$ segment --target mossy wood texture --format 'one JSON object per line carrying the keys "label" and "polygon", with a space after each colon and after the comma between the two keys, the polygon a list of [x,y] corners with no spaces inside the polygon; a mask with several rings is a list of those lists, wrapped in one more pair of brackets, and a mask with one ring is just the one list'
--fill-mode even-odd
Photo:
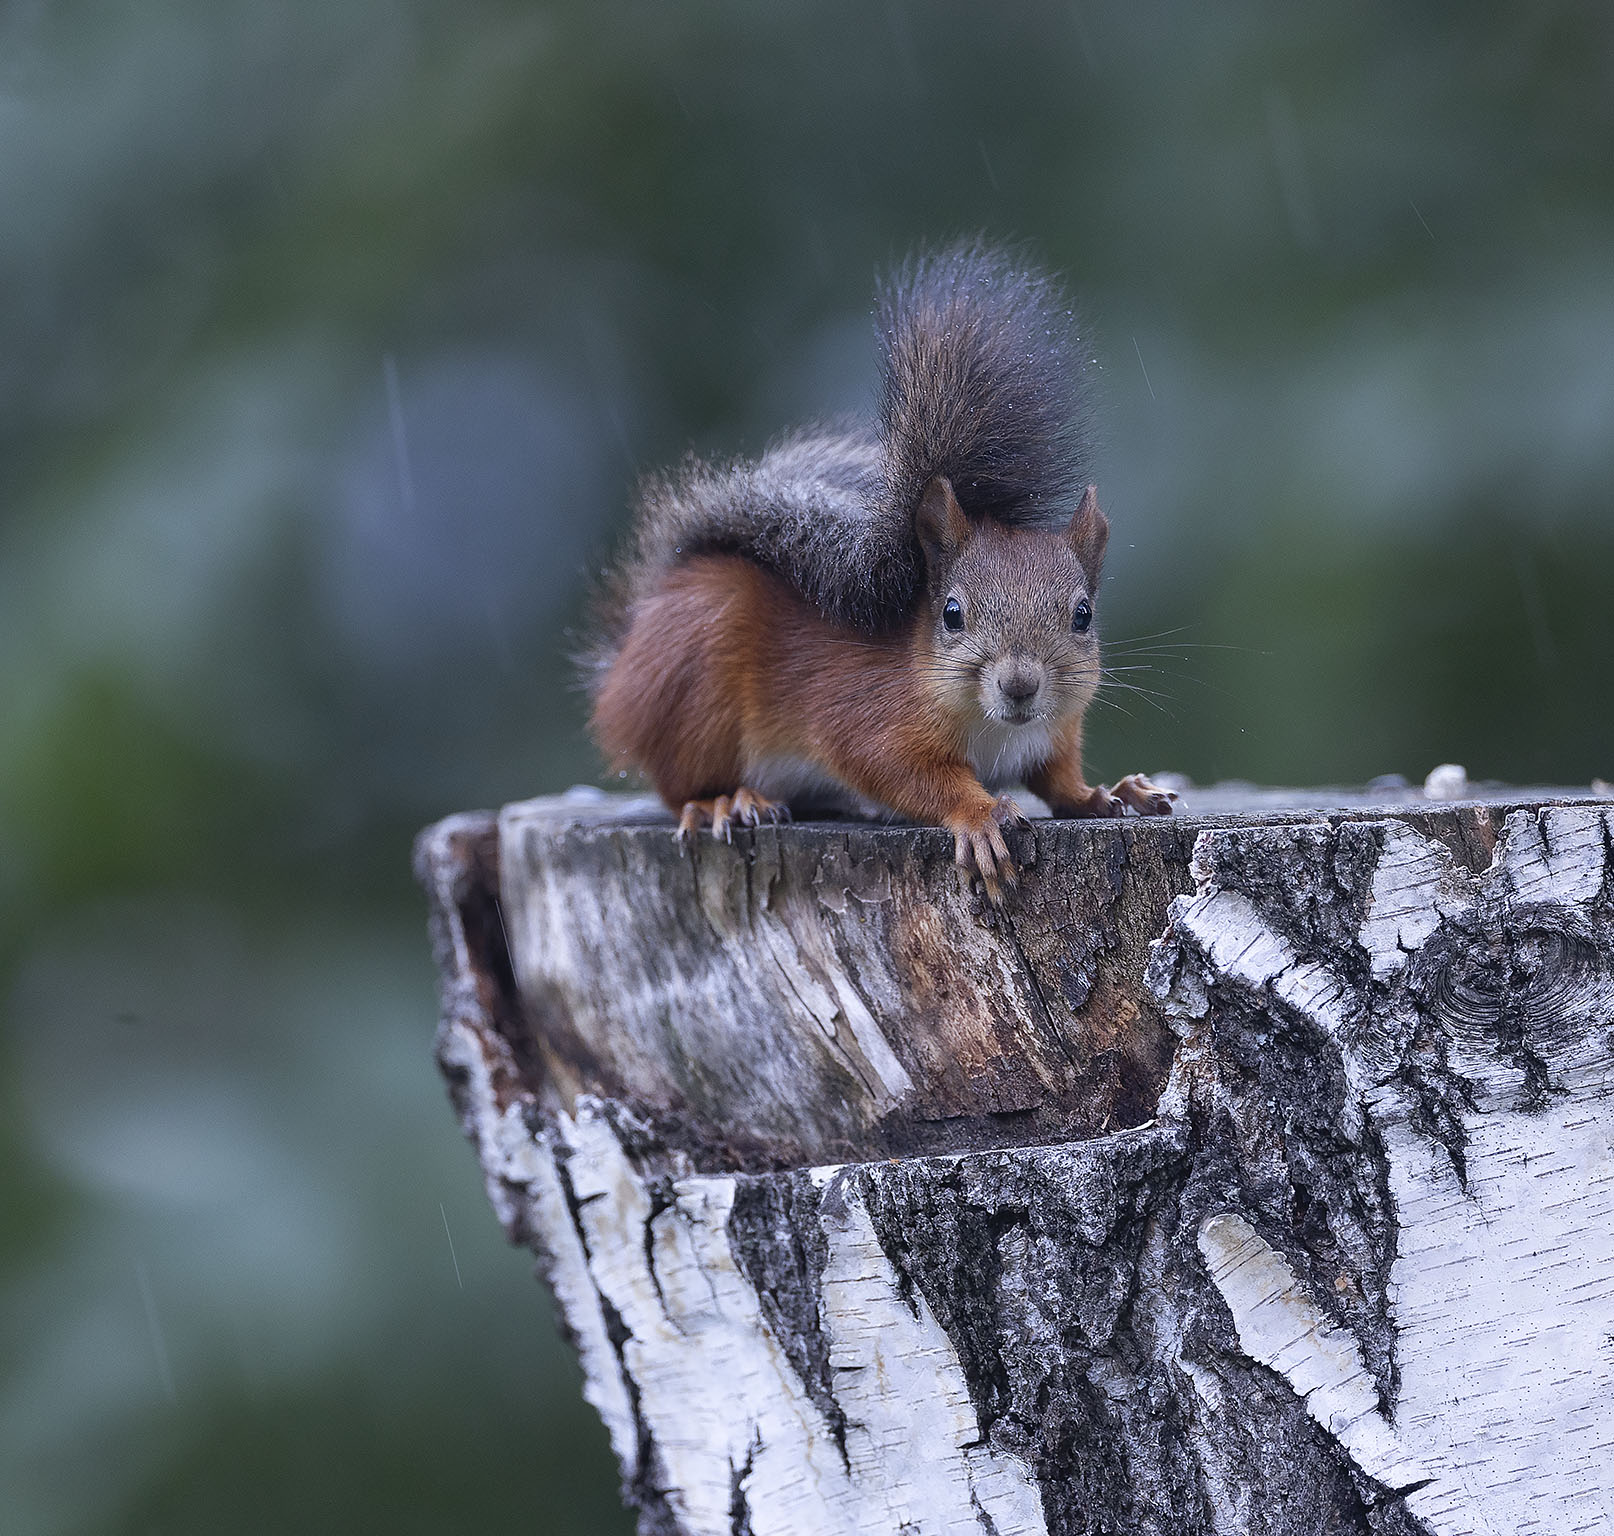
{"label": "mossy wood texture", "polygon": [[1023,877],[1012,905],[994,913],[960,887],[944,833],[846,822],[769,828],[681,850],[654,806],[579,793],[440,823],[418,845],[445,991],[438,1054],[502,1221],[541,1258],[646,1533],[1216,1533],[1559,1533],[1614,1523],[1614,915],[1609,802],[1543,790],[1448,804],[1394,796],[1228,790],[1191,792],[1180,818],[1034,825],[1019,841]]}

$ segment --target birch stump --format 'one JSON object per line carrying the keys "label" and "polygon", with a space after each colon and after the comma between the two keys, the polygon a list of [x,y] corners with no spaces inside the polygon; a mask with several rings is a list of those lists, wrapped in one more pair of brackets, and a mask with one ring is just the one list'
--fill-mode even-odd
{"label": "birch stump", "polygon": [[1010,910],[984,914],[958,886],[945,833],[846,822],[767,829],[680,852],[654,807],[582,793],[449,820],[423,834],[418,850],[444,982],[438,1056],[502,1222],[540,1258],[647,1536],[988,1533],[1561,1534],[1614,1528],[1614,806],[1558,791],[1435,803],[1416,792],[1312,797],[1226,790],[1188,793],[1184,817],[1032,826],[1019,845],[1025,876]]}

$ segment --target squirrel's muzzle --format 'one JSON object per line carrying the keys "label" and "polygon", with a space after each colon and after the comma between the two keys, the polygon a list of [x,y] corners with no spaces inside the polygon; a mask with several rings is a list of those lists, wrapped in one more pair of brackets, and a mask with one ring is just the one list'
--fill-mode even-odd
{"label": "squirrel's muzzle", "polygon": [[1044,668],[1037,662],[1021,658],[1011,658],[1000,663],[994,669],[996,688],[1005,706],[1005,713],[1016,714],[1025,712],[1036,698],[1042,688],[1045,678]]}

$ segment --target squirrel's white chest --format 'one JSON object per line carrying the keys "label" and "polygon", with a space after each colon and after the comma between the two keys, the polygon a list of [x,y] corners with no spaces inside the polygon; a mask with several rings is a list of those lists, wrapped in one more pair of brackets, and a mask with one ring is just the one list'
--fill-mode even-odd
{"label": "squirrel's white chest", "polygon": [[995,790],[1025,782],[1026,776],[1046,763],[1052,754],[1053,744],[1050,722],[1043,720],[1014,724],[984,718],[971,729],[968,745],[968,759],[984,786]]}
{"label": "squirrel's white chest", "polygon": [[783,801],[799,814],[816,810],[870,817],[885,815],[888,809],[852,790],[822,766],[804,758],[789,756],[768,756],[754,759],[747,763],[744,772],[745,782],[757,792],[769,798]]}
{"label": "squirrel's white chest", "polygon": [[[849,788],[822,765],[794,756],[770,756],[753,759],[744,766],[744,782],[766,797],[783,800],[798,811],[825,810],[869,816],[888,814],[888,809]],[[967,745],[967,759],[985,787],[996,790],[1024,783],[1027,775],[1048,762],[1053,750],[1052,729],[1047,721],[1034,721],[1019,725],[982,719],[972,728]]]}

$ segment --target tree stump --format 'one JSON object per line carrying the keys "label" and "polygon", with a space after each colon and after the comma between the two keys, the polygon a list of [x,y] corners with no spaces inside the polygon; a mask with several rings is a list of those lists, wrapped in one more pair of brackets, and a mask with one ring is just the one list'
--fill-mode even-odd
{"label": "tree stump", "polygon": [[438,1055],[503,1225],[540,1257],[647,1536],[932,1533],[1570,1533],[1614,1524],[1614,805],[1556,790],[1436,804],[1417,793],[1308,795],[1194,790],[1176,819],[1037,823],[1021,836],[1022,884],[1010,908],[987,912],[959,886],[945,833],[847,822],[762,829],[680,850],[654,806],[581,792],[449,820],[423,834],[417,853],[444,982]]}

